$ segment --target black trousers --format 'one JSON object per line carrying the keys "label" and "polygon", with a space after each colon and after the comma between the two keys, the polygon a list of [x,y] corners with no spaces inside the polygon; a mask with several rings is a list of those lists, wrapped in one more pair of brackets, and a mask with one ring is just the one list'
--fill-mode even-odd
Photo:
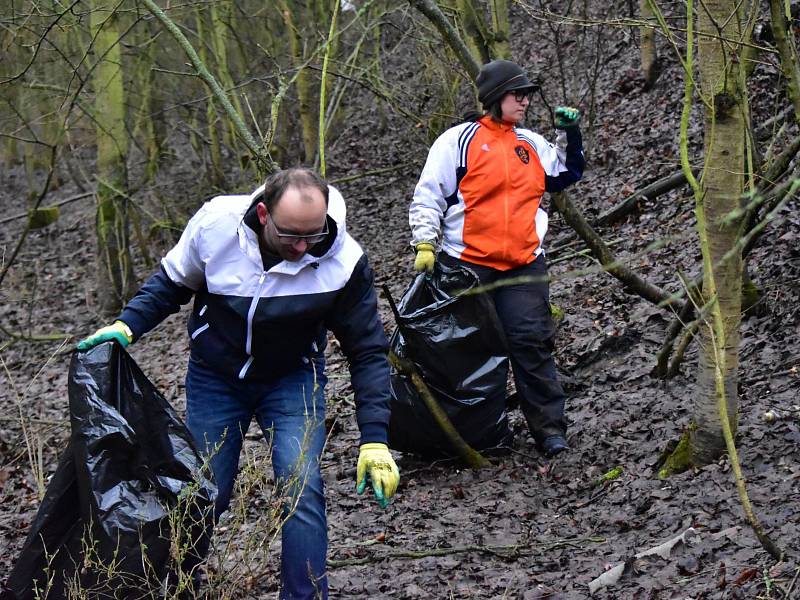
{"label": "black trousers", "polygon": [[553,356],[555,326],[551,315],[549,301],[549,283],[547,279],[547,264],[544,256],[540,255],[530,264],[507,271],[502,271],[454,258],[442,252],[437,259],[449,266],[461,265],[469,268],[475,272],[483,285],[509,283],[495,287],[489,291],[493,299],[497,313],[506,335],[510,359],[521,409],[534,439],[539,445],[547,437],[554,434],[565,435],[567,426],[565,415],[565,394],[559,382]]}

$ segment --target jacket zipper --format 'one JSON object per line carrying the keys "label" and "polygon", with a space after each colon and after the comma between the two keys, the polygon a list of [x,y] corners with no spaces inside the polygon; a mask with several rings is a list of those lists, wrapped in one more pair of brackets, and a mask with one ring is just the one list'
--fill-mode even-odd
{"label": "jacket zipper", "polygon": [[509,188],[510,184],[509,171],[509,159],[507,143],[506,144],[507,138],[506,132],[501,129],[501,132],[503,144],[503,159],[505,170],[504,203],[504,217],[503,226],[504,230],[502,240],[503,238],[503,258],[508,260],[508,234],[509,212]]}
{"label": "jacket zipper", "polygon": [[244,379],[245,376],[254,359],[252,355],[253,320],[267,273],[266,271],[262,271],[258,284],[256,292],[253,297],[248,311],[247,322],[247,328],[246,345],[245,350],[248,358],[239,373],[239,379]]}

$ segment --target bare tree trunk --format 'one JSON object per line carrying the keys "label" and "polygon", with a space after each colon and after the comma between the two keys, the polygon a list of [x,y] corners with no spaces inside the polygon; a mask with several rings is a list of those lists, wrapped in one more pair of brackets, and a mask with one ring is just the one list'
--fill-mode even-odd
{"label": "bare tree trunk", "polygon": [[97,231],[98,251],[97,288],[100,310],[105,314],[113,314],[120,310],[133,291],[133,276],[128,242],[127,197],[127,132],[125,126],[125,98],[123,84],[118,19],[112,4],[107,4],[102,0],[96,0],[93,5],[90,18],[96,62],[92,77],[95,95],[95,125],[97,148]]}
{"label": "bare tree trunk", "polygon": [[43,147],[38,143],[41,138],[40,128],[34,124],[38,121],[37,100],[37,95],[35,91],[24,86],[19,92],[18,98],[20,115],[25,123],[25,138],[37,141],[23,143],[23,163],[28,189],[28,202],[32,203],[38,194],[37,187],[37,172],[44,164],[41,151]]}
{"label": "bare tree trunk", "polygon": [[316,156],[318,144],[318,122],[316,109],[318,106],[315,101],[311,82],[310,71],[305,64],[306,60],[303,49],[301,30],[295,20],[293,7],[285,0],[280,0],[280,6],[289,39],[289,46],[294,67],[299,70],[295,83],[295,87],[298,99],[298,110],[301,125],[305,164],[313,164]]}
{"label": "bare tree trunk", "polygon": [[[722,426],[729,426],[735,436],[738,420],[738,364],[739,330],[741,317],[742,257],[740,252],[729,255],[742,233],[742,219],[730,219],[730,214],[739,207],[744,188],[746,117],[743,95],[747,92],[740,88],[739,63],[737,59],[743,34],[740,10],[734,0],[706,0],[702,9],[698,10],[699,57],[700,77],[705,93],[710,95],[713,109],[705,111],[705,168],[701,195],[697,198],[696,210],[704,267],[703,296],[713,302],[706,324],[700,327],[701,346],[694,414],[695,426],[690,433],[694,464],[706,464],[718,458],[726,449]],[[727,406],[727,423],[722,423],[719,407],[720,397],[723,393]],[[717,378],[718,372],[723,383],[721,390]]]}
{"label": "bare tree trunk", "polygon": [[[218,75],[221,85],[230,96],[231,102],[238,114],[245,115],[239,96],[234,89],[234,83],[231,72],[227,46],[227,29],[233,26],[228,24],[233,17],[232,6],[230,0],[226,0],[222,2],[212,2],[209,6],[211,18],[211,25],[213,46]],[[224,120],[225,143],[233,152],[236,144],[235,128],[231,120]]]}
{"label": "bare tree trunk", "polygon": [[800,69],[798,65],[798,56],[793,34],[789,35],[787,31],[787,22],[792,17],[784,12],[784,7],[788,8],[788,3],[784,4],[783,0],[770,0],[770,10],[772,29],[776,45],[780,54],[782,72],[787,81],[788,91],[794,109],[796,122],[800,123]]}
{"label": "bare tree trunk", "polygon": [[[14,37],[10,28],[2,28],[0,31],[0,48],[2,49],[6,65],[12,68],[8,70],[18,70],[17,64],[20,60],[17,45],[13,43]],[[9,165],[17,163],[18,159],[18,140],[13,136],[4,137],[0,137],[0,162],[4,162]],[[7,84],[5,85],[0,85],[0,102],[8,107],[17,106],[20,86]],[[5,116],[6,113],[4,109],[0,115]]]}
{"label": "bare tree trunk", "polygon": [[652,0],[640,0],[640,16],[643,21],[652,22],[653,27],[649,26],[644,26],[640,27],[640,36],[641,68],[644,81],[644,89],[649,90],[655,82],[659,74],[658,63],[658,57],[655,36],[655,31],[654,27],[656,24],[651,4]]}
{"label": "bare tree trunk", "polygon": [[511,60],[510,37],[510,29],[508,11],[508,4],[507,0],[490,0],[491,15],[492,19],[493,37],[492,47],[493,51],[493,58]]}
{"label": "bare tree trunk", "polygon": [[[206,129],[208,136],[211,168],[208,174],[209,183],[213,186],[221,189],[225,183],[222,161],[221,142],[218,127],[218,119],[213,97],[209,97],[206,101]],[[199,40],[205,40],[207,33],[204,9],[197,8],[195,14]],[[209,64],[205,43],[201,43],[198,48],[198,56],[203,63]]]}
{"label": "bare tree trunk", "polygon": [[482,64],[489,62],[492,58],[489,37],[488,26],[482,14],[478,13],[474,5],[474,0],[457,0],[458,7],[461,17],[461,24],[466,37],[465,42],[468,45],[475,60]]}
{"label": "bare tree trunk", "polygon": [[140,36],[137,82],[140,87],[140,102],[133,137],[138,133],[141,137],[141,145],[145,155],[144,182],[152,180],[158,172],[165,143],[165,128],[164,117],[161,113],[163,102],[163,96],[157,85],[154,70],[159,45],[154,41],[156,37],[155,27],[150,23],[146,23],[147,27],[142,29],[144,34]]}

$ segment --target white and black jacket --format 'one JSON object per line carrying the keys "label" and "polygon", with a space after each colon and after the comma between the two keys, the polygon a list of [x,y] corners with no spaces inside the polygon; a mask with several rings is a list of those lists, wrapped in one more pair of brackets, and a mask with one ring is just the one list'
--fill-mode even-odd
{"label": "white and black jacket", "polygon": [[388,345],[378,313],[372,271],[360,246],[345,230],[345,203],[335,188],[329,188],[328,239],[315,246],[297,262],[282,261],[265,271],[258,243],[260,225],[252,205],[263,192],[263,186],[250,195],[219,196],[208,202],[191,218],[176,246],[162,260],[160,271],[149,278],[118,318],[130,327],[136,340],[194,297],[194,304],[188,327],[192,356],[224,376],[250,380],[267,380],[278,377],[322,357],[329,329],[336,336],[349,362],[362,443],[385,442],[389,414],[389,369],[387,358]]}

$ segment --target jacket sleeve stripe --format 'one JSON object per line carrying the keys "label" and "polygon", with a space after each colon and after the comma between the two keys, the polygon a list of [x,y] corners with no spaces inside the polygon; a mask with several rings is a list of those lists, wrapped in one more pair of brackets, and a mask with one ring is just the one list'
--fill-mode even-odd
{"label": "jacket sleeve stripe", "polygon": [[464,130],[459,137],[458,142],[459,161],[457,166],[466,170],[466,164],[468,148],[471,141],[480,126],[480,124],[476,122],[469,124]]}

